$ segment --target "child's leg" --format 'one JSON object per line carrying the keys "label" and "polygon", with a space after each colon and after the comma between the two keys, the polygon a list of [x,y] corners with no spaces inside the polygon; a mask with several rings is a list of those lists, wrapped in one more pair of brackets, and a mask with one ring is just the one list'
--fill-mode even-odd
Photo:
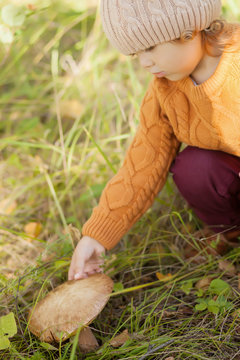
{"label": "child's leg", "polygon": [[239,175],[240,169],[240,158],[220,151],[207,150],[189,146],[178,154],[170,170],[173,174],[173,178],[180,192],[195,212],[198,217],[212,228],[216,232],[220,232],[226,229],[240,229],[240,179]]}

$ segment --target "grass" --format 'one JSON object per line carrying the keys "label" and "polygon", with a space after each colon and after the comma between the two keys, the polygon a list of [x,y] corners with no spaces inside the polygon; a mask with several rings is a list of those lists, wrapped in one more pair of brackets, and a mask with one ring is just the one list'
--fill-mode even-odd
{"label": "grass", "polygon": [[[239,263],[239,249],[232,250],[222,257],[233,263],[238,271],[232,277],[218,267],[219,258],[206,254],[206,261],[200,264],[185,260],[182,246],[187,242],[198,244],[192,234],[200,223],[178,194],[170,177],[166,185],[152,207],[107,256],[105,270],[117,284],[116,289],[100,316],[91,325],[101,346],[96,352],[86,355],[80,354],[72,341],[54,345],[52,349],[43,344],[30,333],[27,326],[27,315],[30,308],[49,291],[67,279],[67,273],[73,249],[72,241],[66,230],[69,223],[80,229],[91,213],[106,183],[114,174],[123,160],[125,152],[137,128],[139,107],[150,77],[140,69],[135,61],[121,56],[109,46],[101,30],[101,25],[92,0],[92,8],[77,4],[78,12],[74,6],[74,2],[35,1],[37,12],[27,19],[12,47],[1,47],[1,72],[0,83],[2,88],[0,120],[0,203],[2,207],[0,211],[0,271],[0,314],[4,315],[12,311],[17,322],[18,332],[12,339],[10,348],[0,351],[0,359],[89,359],[142,359],[147,354],[147,359],[165,359],[171,356],[175,359],[240,359],[239,343],[240,328],[238,319],[232,315],[232,310],[227,308],[217,315],[208,310],[196,312],[195,307],[199,294],[195,286],[196,282],[204,277],[222,278],[233,289],[227,299],[236,309],[240,306],[238,281]],[[225,16],[232,20],[240,20],[237,0],[232,0],[224,3]],[[113,348],[109,343],[112,338],[126,328],[131,336],[120,348]],[[36,239],[25,233],[25,225],[35,221],[42,225],[42,230]],[[174,275],[167,281],[159,281],[156,272]],[[202,297],[215,295],[206,292]]]}

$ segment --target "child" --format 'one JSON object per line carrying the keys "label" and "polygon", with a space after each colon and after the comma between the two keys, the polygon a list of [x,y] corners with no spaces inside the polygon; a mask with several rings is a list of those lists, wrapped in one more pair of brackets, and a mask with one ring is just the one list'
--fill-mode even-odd
{"label": "child", "polygon": [[[68,276],[69,279],[79,279],[100,271],[101,257],[105,250],[113,248],[121,238],[152,204],[155,198],[164,185],[169,171],[173,172],[173,178],[179,190],[201,220],[218,233],[224,230],[240,229],[240,33],[240,25],[227,23],[220,19],[221,7],[221,0],[101,0],[101,16],[104,30],[111,43],[121,52],[126,55],[136,54],[142,67],[154,75],[141,104],[139,127],[119,171],[108,183],[102,194],[99,204],[94,210],[90,218],[83,226],[82,237],[73,254]],[[179,152],[181,143],[188,145],[183,151]]]}

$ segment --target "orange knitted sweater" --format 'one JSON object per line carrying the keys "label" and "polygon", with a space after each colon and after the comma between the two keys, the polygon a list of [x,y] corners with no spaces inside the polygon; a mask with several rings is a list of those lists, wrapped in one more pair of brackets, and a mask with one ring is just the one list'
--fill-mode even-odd
{"label": "orange knitted sweater", "polygon": [[186,144],[206,149],[220,150],[240,157],[240,32],[236,38],[239,45],[234,52],[224,51],[217,68],[214,73],[208,80],[195,87],[190,77],[176,82],[172,82],[164,78],[153,78],[142,102],[140,112],[140,123],[136,134],[127,152],[123,164],[118,172],[107,184],[101,196],[98,206],[94,208],[91,217],[83,226],[82,235],[87,235],[97,240],[107,249],[113,248],[121,238],[146,211],[152,204],[156,196],[165,184],[169,169],[177,153],[182,142]]}

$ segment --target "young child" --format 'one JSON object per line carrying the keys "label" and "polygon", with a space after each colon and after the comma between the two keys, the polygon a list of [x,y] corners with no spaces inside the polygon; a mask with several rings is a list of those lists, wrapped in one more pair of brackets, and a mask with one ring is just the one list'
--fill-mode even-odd
{"label": "young child", "polygon": [[[152,204],[155,198],[164,185],[169,171],[173,173],[173,178],[180,192],[201,220],[213,229],[216,233],[240,229],[240,64],[240,25],[227,23],[220,18],[221,0],[101,0],[101,16],[104,30],[112,45],[125,55],[135,54],[139,59],[140,65],[153,76],[141,105],[139,127],[119,171],[108,183],[103,192],[98,206],[94,208],[91,217],[83,226],[82,237],[74,251],[68,275],[68,279],[80,279],[99,271],[102,263],[101,254],[115,246],[121,238],[146,211]],[[189,145],[179,152],[181,143]]]}

